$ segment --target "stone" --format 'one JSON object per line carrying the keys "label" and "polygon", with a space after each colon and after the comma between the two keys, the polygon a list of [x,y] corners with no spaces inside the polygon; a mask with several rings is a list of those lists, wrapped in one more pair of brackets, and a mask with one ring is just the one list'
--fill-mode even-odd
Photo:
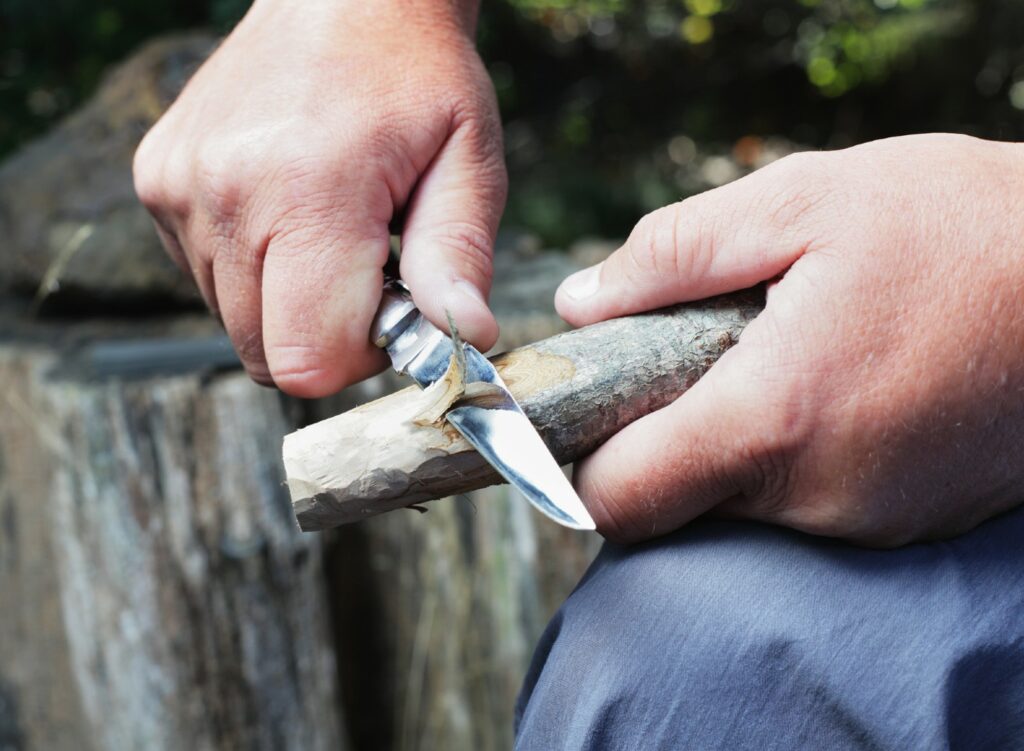
{"label": "stone", "polygon": [[43,286],[46,297],[66,305],[97,310],[130,307],[195,307],[202,304],[193,284],[164,253],[148,215],[135,196],[131,168],[134,152],[143,135],[175,98],[192,73],[211,52],[217,39],[202,32],[164,37],[150,43],[110,73],[92,99],[48,133],[17,151],[0,168],[0,289],[33,296]]}

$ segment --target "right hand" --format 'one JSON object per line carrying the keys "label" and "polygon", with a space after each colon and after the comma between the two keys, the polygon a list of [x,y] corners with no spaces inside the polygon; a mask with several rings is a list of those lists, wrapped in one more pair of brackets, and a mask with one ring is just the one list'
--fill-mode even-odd
{"label": "right hand", "polygon": [[195,279],[208,306],[220,316],[248,372],[256,380],[304,398],[327,395],[380,370],[387,362],[367,336],[382,293],[382,267],[389,251],[389,224],[396,212],[405,211],[401,270],[418,306],[433,323],[447,329],[446,310],[451,312],[463,336],[483,350],[494,344],[498,329],[485,301],[490,286],[492,246],[507,192],[499,120],[492,86],[472,43],[475,11],[456,12],[455,3],[305,0],[300,7],[282,0],[257,0],[246,17],[189,83],[179,98],[142,141],[135,158],[135,185],[140,198],[154,216],[166,249]]}

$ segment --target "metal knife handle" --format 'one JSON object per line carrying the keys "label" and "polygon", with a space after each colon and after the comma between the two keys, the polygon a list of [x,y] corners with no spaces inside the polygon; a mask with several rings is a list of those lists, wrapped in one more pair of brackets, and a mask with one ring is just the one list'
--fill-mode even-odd
{"label": "metal knife handle", "polygon": [[378,347],[385,348],[414,323],[421,314],[413,302],[409,290],[402,281],[395,279],[386,279],[379,308],[371,325],[370,334],[371,341]]}

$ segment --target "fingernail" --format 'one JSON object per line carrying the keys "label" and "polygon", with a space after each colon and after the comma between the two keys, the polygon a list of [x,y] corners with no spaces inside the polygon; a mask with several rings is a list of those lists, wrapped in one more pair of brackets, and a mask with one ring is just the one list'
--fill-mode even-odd
{"label": "fingernail", "polygon": [[487,307],[487,303],[479,289],[474,285],[464,280],[460,279],[455,281],[453,286],[461,294],[469,297],[482,306]]}
{"label": "fingernail", "polygon": [[561,288],[571,299],[580,300],[590,297],[597,292],[600,284],[600,264],[575,273],[563,281]]}

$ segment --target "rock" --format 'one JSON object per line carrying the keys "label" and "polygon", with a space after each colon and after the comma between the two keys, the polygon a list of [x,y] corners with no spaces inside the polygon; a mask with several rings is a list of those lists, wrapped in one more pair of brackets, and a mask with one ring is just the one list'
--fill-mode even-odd
{"label": "rock", "polygon": [[52,298],[67,304],[87,305],[91,310],[129,305],[192,306],[202,304],[191,280],[185,277],[163,252],[147,213],[134,196],[131,171],[132,156],[142,136],[174,99],[189,77],[215,46],[215,38],[207,34],[195,33],[162,38],[149,43],[107,77],[95,96],[52,131],[24,147],[0,167],[0,288],[33,295],[45,279]]}

